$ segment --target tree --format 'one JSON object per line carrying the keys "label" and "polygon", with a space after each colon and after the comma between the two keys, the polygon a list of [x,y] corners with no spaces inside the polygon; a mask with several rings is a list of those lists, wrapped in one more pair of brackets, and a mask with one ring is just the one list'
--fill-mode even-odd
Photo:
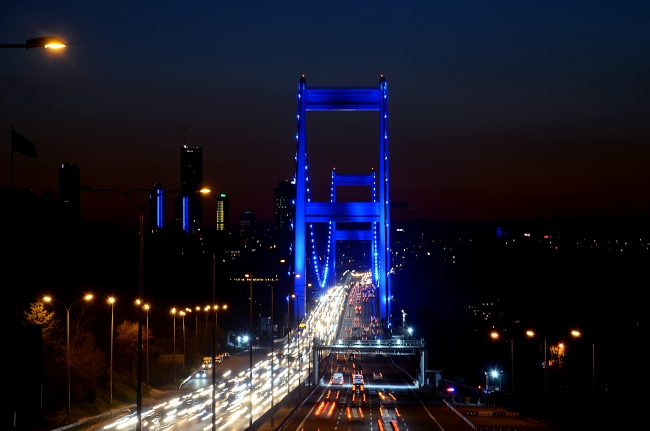
{"label": "tree", "polygon": [[53,343],[61,343],[53,338],[57,337],[58,339],[57,329],[59,322],[53,311],[48,311],[45,307],[43,301],[38,301],[30,304],[30,310],[24,312],[25,324],[32,324],[41,325],[42,329],[42,335],[43,345],[50,345]]}
{"label": "tree", "polygon": [[65,344],[64,335],[60,329],[60,321],[56,316],[54,311],[48,311],[43,301],[38,301],[30,304],[30,310],[24,312],[24,323],[28,324],[41,325],[42,335],[42,359],[43,369],[44,399],[47,404],[59,402],[63,397],[62,388],[65,388]]}
{"label": "tree", "polygon": [[[129,374],[129,375],[132,380],[137,369],[138,326],[137,322],[125,320],[116,329],[117,334],[115,340],[118,360],[124,371]],[[147,340],[147,338],[151,339],[151,333],[148,334],[145,327],[143,327],[143,342]]]}

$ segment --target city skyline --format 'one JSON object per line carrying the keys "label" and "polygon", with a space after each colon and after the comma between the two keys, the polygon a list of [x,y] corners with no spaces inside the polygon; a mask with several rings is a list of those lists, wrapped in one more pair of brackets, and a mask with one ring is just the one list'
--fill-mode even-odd
{"label": "city skyline", "polygon": [[[464,221],[553,216],[624,215],[650,212],[650,197],[645,186],[650,178],[647,118],[650,87],[646,77],[649,5],[642,3],[576,2],[569,5],[506,5],[495,2],[408,5],[359,3],[302,4],[300,8],[256,2],[222,6],[200,5],[181,9],[145,2],[128,8],[106,3],[83,5],[65,1],[56,5],[10,1],[0,19],[0,40],[10,43],[44,35],[59,36],[69,47],[57,53],[40,50],[3,50],[5,93],[0,103],[0,146],[9,149],[11,126],[37,146],[38,160],[15,155],[15,187],[34,189],[39,196],[45,188],[55,188],[60,163],[77,164],[83,185],[124,190],[160,183],[167,189],[176,189],[180,182],[178,149],[187,133],[187,145],[204,148],[204,186],[227,193],[234,217],[250,207],[262,222],[273,221],[273,189],[277,182],[293,179],[296,86],[301,73],[312,86],[376,85],[380,74],[385,74],[390,88],[391,195],[394,221],[422,218],[443,221]],[[374,166],[374,145],[378,131],[374,114],[309,114],[311,174],[317,198],[327,199],[329,172],[334,166],[342,173],[364,173]],[[82,194],[82,216],[135,226],[134,210],[116,197]],[[217,195],[204,199],[206,228],[214,227]],[[0,165],[7,167],[1,183],[9,185],[9,151],[0,152]]]}

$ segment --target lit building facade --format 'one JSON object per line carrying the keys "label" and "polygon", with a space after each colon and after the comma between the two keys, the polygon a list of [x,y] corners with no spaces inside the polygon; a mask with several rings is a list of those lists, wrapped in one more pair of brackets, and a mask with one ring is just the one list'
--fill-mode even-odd
{"label": "lit building facade", "polygon": [[155,183],[153,187],[152,194],[150,197],[150,230],[154,232],[165,227],[165,198],[164,191],[160,183]]}
{"label": "lit building facade", "polygon": [[240,234],[245,235],[254,235],[255,233],[256,220],[256,216],[253,211],[249,210],[245,210],[240,216]]}
{"label": "lit building facade", "polygon": [[194,234],[200,232],[202,227],[202,195],[200,191],[202,188],[202,147],[195,147],[184,145],[181,149],[181,174],[180,203],[177,207],[177,212],[180,205],[180,214],[177,213],[177,217],[182,223],[183,229],[189,234]]}
{"label": "lit building facade", "polygon": [[216,231],[229,231],[229,198],[225,193],[221,193],[217,199],[216,224]]}

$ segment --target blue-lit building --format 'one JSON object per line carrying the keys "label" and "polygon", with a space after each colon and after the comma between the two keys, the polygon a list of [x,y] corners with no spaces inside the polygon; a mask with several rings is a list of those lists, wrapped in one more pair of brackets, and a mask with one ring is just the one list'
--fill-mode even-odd
{"label": "blue-lit building", "polygon": [[181,149],[181,177],[180,198],[176,210],[176,218],[181,221],[184,230],[189,234],[200,233],[202,226],[202,195],[200,191],[202,188],[202,147],[195,147],[183,145]]}
{"label": "blue-lit building", "polygon": [[165,226],[165,198],[164,191],[160,183],[155,183],[153,187],[152,194],[150,197],[150,229],[152,233],[157,231]]}

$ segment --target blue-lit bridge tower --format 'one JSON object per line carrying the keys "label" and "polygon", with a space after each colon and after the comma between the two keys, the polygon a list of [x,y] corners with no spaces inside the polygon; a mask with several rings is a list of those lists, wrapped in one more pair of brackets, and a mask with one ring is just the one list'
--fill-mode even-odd
{"label": "blue-lit bridge tower", "polygon": [[[315,223],[329,223],[330,234],[328,242],[328,264],[321,281],[323,286],[334,273],[336,240],[371,240],[373,261],[373,280],[379,291],[381,317],[387,322],[390,315],[390,299],[392,295],[389,276],[390,266],[390,250],[389,171],[387,98],[387,84],[383,74],[377,87],[308,87],[304,76],[299,80],[298,93],[296,145],[296,182],[294,264],[294,289],[296,296],[294,311],[296,317],[306,315],[306,294],[307,246],[314,243],[313,232],[307,228]],[[330,202],[315,202],[311,200],[306,127],[306,115],[307,111],[379,111],[379,157],[378,172],[365,175],[354,175],[332,174],[332,190]],[[372,200],[368,202],[335,202],[336,186],[372,186]],[[356,222],[369,224],[371,229],[337,230],[336,224],[341,222]]]}

